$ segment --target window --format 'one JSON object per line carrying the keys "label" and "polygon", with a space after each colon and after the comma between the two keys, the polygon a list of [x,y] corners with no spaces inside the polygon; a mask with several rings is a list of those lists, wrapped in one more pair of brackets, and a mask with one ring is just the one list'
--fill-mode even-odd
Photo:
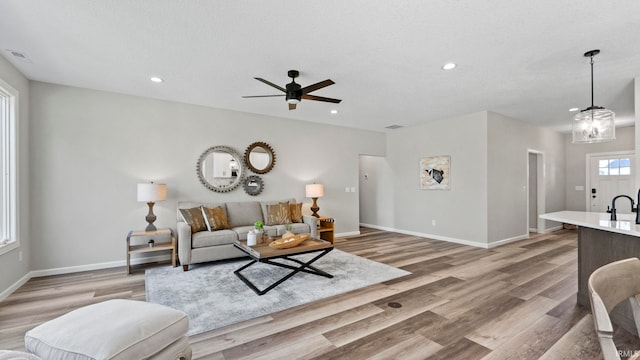
{"label": "window", "polygon": [[631,175],[631,162],[629,158],[613,158],[615,159],[600,160],[598,161],[599,173],[600,176],[606,176]]}
{"label": "window", "polygon": [[17,175],[16,158],[17,146],[16,142],[17,136],[16,130],[17,126],[17,108],[18,92],[10,86],[0,79],[0,168],[1,172],[0,181],[0,254],[6,252],[15,248],[19,245],[17,235],[17,201],[16,197],[17,191]]}

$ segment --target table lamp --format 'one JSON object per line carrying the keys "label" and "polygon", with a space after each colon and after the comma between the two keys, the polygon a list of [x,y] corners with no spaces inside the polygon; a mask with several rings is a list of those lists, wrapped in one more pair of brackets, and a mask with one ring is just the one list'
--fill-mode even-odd
{"label": "table lamp", "polygon": [[153,212],[153,207],[156,201],[162,201],[166,199],[166,184],[156,184],[152,182],[148,183],[137,184],[137,202],[147,202],[148,207],[149,211],[145,219],[149,223],[145,230],[146,231],[153,231],[157,230],[153,223],[156,219],[156,217]]}
{"label": "table lamp", "polygon": [[306,185],[306,198],[312,198],[313,204],[310,209],[312,210],[312,215],[318,218],[320,217],[317,212],[319,211],[319,207],[317,205],[317,199],[324,196],[324,186],[321,184],[317,184],[313,183],[315,184],[310,184]]}

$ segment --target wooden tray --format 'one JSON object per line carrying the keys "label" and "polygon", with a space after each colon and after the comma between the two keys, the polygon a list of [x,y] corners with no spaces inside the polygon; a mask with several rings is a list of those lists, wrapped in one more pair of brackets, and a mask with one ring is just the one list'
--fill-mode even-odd
{"label": "wooden tray", "polygon": [[307,232],[303,234],[299,234],[285,239],[280,239],[273,241],[269,244],[270,247],[278,249],[285,249],[294,247],[299,245],[310,236]]}

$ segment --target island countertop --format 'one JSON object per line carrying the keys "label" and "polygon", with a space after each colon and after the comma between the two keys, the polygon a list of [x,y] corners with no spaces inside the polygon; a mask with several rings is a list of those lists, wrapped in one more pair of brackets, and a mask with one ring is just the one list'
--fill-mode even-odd
{"label": "island countertop", "polygon": [[640,225],[635,225],[635,214],[617,214],[617,221],[610,221],[611,214],[607,213],[572,211],[561,211],[559,212],[549,213],[540,215],[540,218],[584,227],[618,233],[628,235],[640,237]]}

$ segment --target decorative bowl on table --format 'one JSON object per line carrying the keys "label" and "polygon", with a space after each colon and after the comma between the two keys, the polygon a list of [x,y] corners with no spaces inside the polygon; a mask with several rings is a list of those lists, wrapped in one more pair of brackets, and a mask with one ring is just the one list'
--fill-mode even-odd
{"label": "decorative bowl on table", "polygon": [[282,249],[291,248],[299,245],[305,240],[310,237],[308,233],[303,233],[305,234],[300,234],[285,238],[275,240],[270,243],[269,242],[269,246],[273,248]]}

